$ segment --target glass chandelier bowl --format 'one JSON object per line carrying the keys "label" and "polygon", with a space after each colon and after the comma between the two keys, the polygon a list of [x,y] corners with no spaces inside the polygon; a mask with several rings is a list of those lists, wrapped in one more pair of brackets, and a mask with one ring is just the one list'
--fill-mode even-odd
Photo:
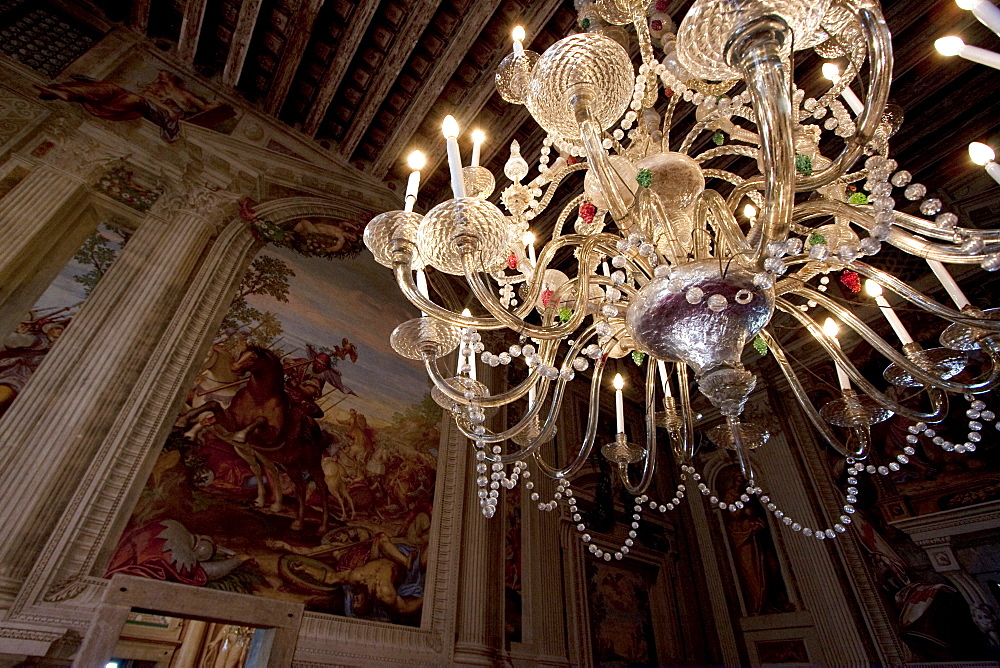
{"label": "glass chandelier bowl", "polygon": [[626,317],[629,332],[640,350],[660,359],[680,360],[688,364],[696,373],[725,364],[737,365],[744,347],[770,319],[774,309],[773,289],[756,287],[752,274],[738,265],[725,269],[718,260],[708,259],[679,265],[669,277],[655,278],[640,290],[629,306]]}
{"label": "glass chandelier bowl", "polygon": [[495,78],[495,84],[498,91],[505,101],[514,104],[524,104],[527,100],[532,70],[539,60],[539,54],[526,50],[521,53],[512,53],[505,57],[498,68]]}
{"label": "glass chandelier bowl", "polygon": [[456,275],[464,274],[461,243],[468,242],[475,246],[474,254],[476,265],[491,270],[502,266],[506,261],[511,241],[510,225],[501,211],[493,204],[477,197],[464,197],[447,200],[431,209],[423,218],[417,230],[417,245],[425,262],[441,272]]}
{"label": "glass chandelier bowl", "polygon": [[[366,247],[371,249],[376,261],[380,264],[389,268],[393,267],[393,259],[391,253],[391,242],[395,240],[404,240],[411,243],[416,243],[418,227],[423,217],[416,213],[396,210],[383,213],[378,215],[369,222],[363,233],[363,241]],[[423,265],[417,259],[417,266],[413,268],[419,268]]]}
{"label": "glass chandelier bowl", "polygon": [[[927,350],[918,350],[913,352],[911,357],[915,362],[935,376],[945,380],[951,379],[963,371],[968,363],[968,357],[961,352],[945,348],[934,348]],[[884,372],[883,376],[891,384],[902,387],[922,387],[926,384],[914,377],[906,368],[892,363]]]}
{"label": "glass chandelier bowl", "polygon": [[727,423],[722,423],[714,426],[707,431],[708,438],[717,446],[730,450],[736,450],[736,441],[733,434],[734,427],[740,431],[741,446],[747,450],[753,450],[761,447],[766,444],[770,437],[770,433],[762,426],[747,422],[739,422],[734,426]]}
{"label": "glass chandelier bowl", "polygon": [[495,187],[495,178],[489,170],[480,166],[469,166],[463,168],[463,177],[467,196],[487,200],[493,194]]}
{"label": "glass chandelier bowl", "polygon": [[429,355],[436,359],[452,352],[458,347],[461,336],[460,330],[437,319],[426,317],[421,317],[406,321],[397,326],[390,336],[390,344],[395,352],[405,358],[417,360],[423,360],[425,355]]}
{"label": "glass chandelier bowl", "polygon": [[616,41],[600,33],[578,33],[560,40],[544,52],[533,70],[526,105],[535,120],[549,133],[565,139],[573,139],[579,136],[579,124],[574,107],[574,98],[585,98],[591,116],[600,130],[607,129],[624,114],[629,105],[634,74],[632,62],[624,48]]}
{"label": "glass chandelier bowl", "polygon": [[696,77],[717,81],[743,77],[743,73],[729,64],[726,53],[730,39],[739,30],[764,17],[777,16],[786,22],[794,35],[794,50],[810,48],[826,39],[826,34],[818,29],[831,4],[829,0],[810,1],[806,0],[696,0],[685,16],[678,30],[677,43],[677,54],[681,64]]}

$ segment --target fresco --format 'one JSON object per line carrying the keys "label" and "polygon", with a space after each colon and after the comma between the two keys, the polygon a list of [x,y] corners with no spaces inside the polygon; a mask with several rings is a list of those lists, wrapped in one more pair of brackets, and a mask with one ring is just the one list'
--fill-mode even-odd
{"label": "fresco", "polygon": [[358,226],[346,220],[302,219],[282,227],[256,217],[251,203],[243,202],[242,214],[268,246],[254,259],[201,368],[108,567],[107,574],[124,573],[305,603],[313,611],[418,626],[422,604],[441,417],[420,366],[399,357],[389,347],[389,336],[395,325],[418,314],[398,293],[390,273],[361,251]]}
{"label": "fresco", "polygon": [[128,227],[109,221],[100,224],[27,313],[14,332],[8,333],[0,343],[0,418],[6,413],[43,360],[69,325],[83,303],[117,257],[131,233]]}
{"label": "fresco", "polygon": [[656,578],[655,571],[635,563],[622,562],[613,564],[587,559],[587,590],[590,603],[590,619],[593,659],[595,665],[612,666],[659,665],[656,648],[649,594]]}

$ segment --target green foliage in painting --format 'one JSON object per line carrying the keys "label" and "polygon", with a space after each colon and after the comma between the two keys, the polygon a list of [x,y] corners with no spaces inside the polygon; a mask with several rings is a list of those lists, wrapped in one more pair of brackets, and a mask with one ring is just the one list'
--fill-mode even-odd
{"label": "green foliage in painting", "polygon": [[105,221],[104,226],[122,238],[121,244],[117,247],[104,235],[100,231],[96,231],[89,236],[74,256],[75,261],[90,268],[86,273],[72,277],[74,281],[84,286],[84,292],[87,297],[111,267],[131,233],[124,228]]}
{"label": "green foliage in painting", "polygon": [[261,311],[248,303],[247,298],[251,295],[263,295],[268,296],[280,302],[288,302],[289,279],[295,275],[293,270],[280,259],[265,254],[254,259],[246,273],[222,324],[223,329],[232,329],[249,328],[251,343],[262,346],[270,346],[283,332],[283,327],[275,315],[269,311]]}

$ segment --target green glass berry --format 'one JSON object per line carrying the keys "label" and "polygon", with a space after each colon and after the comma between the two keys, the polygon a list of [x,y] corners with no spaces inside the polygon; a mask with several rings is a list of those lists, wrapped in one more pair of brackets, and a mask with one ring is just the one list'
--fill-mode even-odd
{"label": "green glass berry", "polygon": [[765,356],[768,351],[768,346],[765,340],[759,335],[753,340],[752,344],[755,349],[761,356]]}
{"label": "green glass berry", "polygon": [[869,199],[864,193],[858,192],[854,192],[848,199],[848,203],[853,204],[865,205],[869,203]]}
{"label": "green glass berry", "polygon": [[804,154],[796,154],[795,164],[796,166],[796,170],[804,176],[811,176],[813,168],[812,160],[811,156]]}
{"label": "green glass berry", "polygon": [[808,241],[811,247],[820,244],[826,244],[827,240],[825,236],[819,233],[813,232],[810,236]]}
{"label": "green glass berry", "polygon": [[649,188],[652,180],[652,174],[651,170],[647,169],[640,169],[637,174],[636,179],[640,186],[644,188]]}
{"label": "green glass berry", "polygon": [[558,312],[558,317],[563,323],[567,322],[571,319],[572,315],[572,310],[567,307],[562,307]]}
{"label": "green glass berry", "polygon": [[725,135],[721,131],[717,131],[711,138],[712,142],[717,146],[722,146],[725,140]]}
{"label": "green glass berry", "polygon": [[645,353],[638,351],[633,351],[631,355],[634,362],[637,366],[641,366],[643,362],[645,357]]}

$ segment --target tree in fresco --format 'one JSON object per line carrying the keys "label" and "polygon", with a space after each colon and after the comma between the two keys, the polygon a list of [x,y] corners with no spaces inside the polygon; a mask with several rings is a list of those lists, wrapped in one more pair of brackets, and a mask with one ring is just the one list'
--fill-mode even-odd
{"label": "tree in fresco", "polygon": [[86,273],[74,276],[72,280],[84,286],[84,295],[88,297],[97,284],[110,268],[131,235],[130,231],[123,227],[110,222],[105,222],[101,225],[121,238],[120,242],[113,242],[101,230],[97,230],[88,237],[74,256],[74,261],[90,268]]}
{"label": "tree in fresco", "polygon": [[295,275],[294,271],[280,259],[266,255],[260,255],[254,259],[246,273],[225,317],[222,324],[222,330],[248,329],[251,343],[266,347],[270,346],[284,331],[280,322],[272,312],[259,310],[248,303],[246,298],[252,295],[265,295],[281,302],[288,302],[289,279]]}

